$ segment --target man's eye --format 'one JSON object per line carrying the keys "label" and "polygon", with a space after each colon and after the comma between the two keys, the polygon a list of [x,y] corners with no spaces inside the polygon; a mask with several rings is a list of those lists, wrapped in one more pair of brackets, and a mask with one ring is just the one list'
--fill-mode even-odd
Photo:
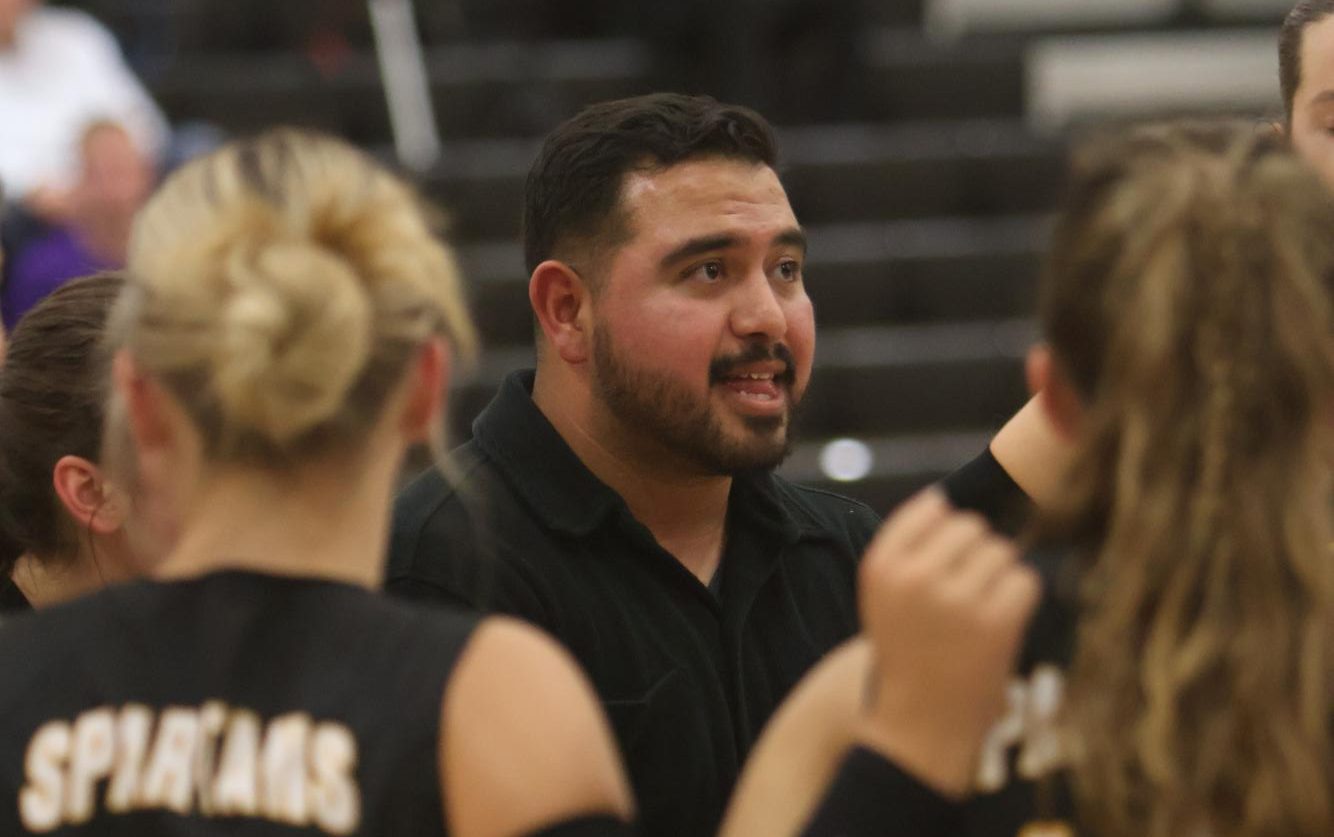
{"label": "man's eye", "polygon": [[688,278],[696,279],[708,282],[716,282],[721,278],[723,271],[721,263],[716,261],[711,261],[699,265],[691,269],[687,274]]}
{"label": "man's eye", "polygon": [[791,282],[799,280],[802,276],[801,264],[792,260],[787,260],[782,262],[777,266],[776,271],[777,277],[784,281]]}

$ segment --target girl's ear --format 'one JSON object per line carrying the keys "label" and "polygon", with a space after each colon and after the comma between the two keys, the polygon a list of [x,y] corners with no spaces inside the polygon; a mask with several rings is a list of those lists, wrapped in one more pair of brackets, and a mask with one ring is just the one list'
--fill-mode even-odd
{"label": "girl's ear", "polygon": [[1084,408],[1078,392],[1068,379],[1047,344],[1040,344],[1029,350],[1026,362],[1026,376],[1030,393],[1036,397],[1050,423],[1065,440],[1074,439],[1082,424]]}
{"label": "girl's ear", "polygon": [[446,407],[446,393],[449,386],[452,369],[452,356],[449,346],[443,339],[435,338],[423,345],[405,384],[408,388],[401,426],[404,435],[410,442],[421,442],[429,439],[433,429],[443,421],[443,412]]}
{"label": "girl's ear", "polygon": [[66,455],[56,462],[52,476],[54,490],[66,510],[81,528],[100,534],[112,534],[123,527],[129,515],[129,502],[124,493],[107,481],[97,465],[80,456]]}
{"label": "girl's ear", "polygon": [[158,449],[169,444],[172,437],[171,425],[167,417],[163,394],[150,378],[142,373],[132,356],[124,349],[115,354],[112,366],[113,384],[124,405],[130,433],[137,449],[142,453]]}

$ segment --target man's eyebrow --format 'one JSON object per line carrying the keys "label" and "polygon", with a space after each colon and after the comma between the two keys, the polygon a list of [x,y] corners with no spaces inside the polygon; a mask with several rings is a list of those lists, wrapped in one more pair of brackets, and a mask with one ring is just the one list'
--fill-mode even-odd
{"label": "man's eyebrow", "polygon": [[775,239],[775,244],[785,245],[800,249],[804,255],[808,248],[808,239],[806,233],[801,228],[793,228],[780,233]]}
{"label": "man's eyebrow", "polygon": [[[718,234],[689,239],[666,254],[660,261],[660,266],[665,268],[696,255],[737,246],[742,241],[739,236],[728,234]],[[795,247],[806,253],[808,241],[805,232],[799,228],[792,228],[779,233],[774,240],[774,244]]]}
{"label": "man's eyebrow", "polygon": [[687,240],[666,254],[660,261],[660,266],[665,268],[690,257],[717,250],[726,249],[737,245],[740,241],[739,237],[728,234],[720,234],[699,237]]}

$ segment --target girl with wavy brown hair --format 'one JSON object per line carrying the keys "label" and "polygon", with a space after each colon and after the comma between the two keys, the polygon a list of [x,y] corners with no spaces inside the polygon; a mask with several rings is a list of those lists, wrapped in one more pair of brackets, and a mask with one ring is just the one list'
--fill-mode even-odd
{"label": "girl with wavy brown hair", "polygon": [[[1075,157],[1072,183],[1054,231],[1040,308],[1046,343],[1030,356],[1029,376],[1052,423],[1073,445],[1074,461],[1040,530],[1062,550],[1032,552],[1026,560],[976,518],[951,510],[936,489],[908,503],[884,526],[861,570],[865,637],[830,657],[775,719],[742,782],[725,834],[791,834],[811,816],[815,833],[876,834],[1312,837],[1334,833],[1334,580],[1331,474],[1334,432],[1334,200],[1274,133],[1243,124],[1195,123],[1140,128],[1087,146]],[[836,791],[816,804],[831,777]]]}

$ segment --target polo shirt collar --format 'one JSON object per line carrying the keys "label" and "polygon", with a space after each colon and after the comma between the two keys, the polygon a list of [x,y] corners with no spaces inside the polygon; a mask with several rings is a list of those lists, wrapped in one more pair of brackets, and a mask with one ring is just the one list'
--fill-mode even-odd
{"label": "polo shirt collar", "polygon": [[622,499],[585,466],[530,397],[536,375],[532,369],[513,372],[504,379],[497,394],[474,422],[473,433],[478,445],[492,458],[516,492],[549,528],[577,536],[589,534],[616,508],[625,508]]}
{"label": "polo shirt collar", "polygon": [[734,476],[729,504],[734,513],[747,516],[751,524],[758,529],[771,532],[781,543],[794,544],[803,538],[805,531],[786,503],[777,479],[773,472],[765,470],[745,472]]}

